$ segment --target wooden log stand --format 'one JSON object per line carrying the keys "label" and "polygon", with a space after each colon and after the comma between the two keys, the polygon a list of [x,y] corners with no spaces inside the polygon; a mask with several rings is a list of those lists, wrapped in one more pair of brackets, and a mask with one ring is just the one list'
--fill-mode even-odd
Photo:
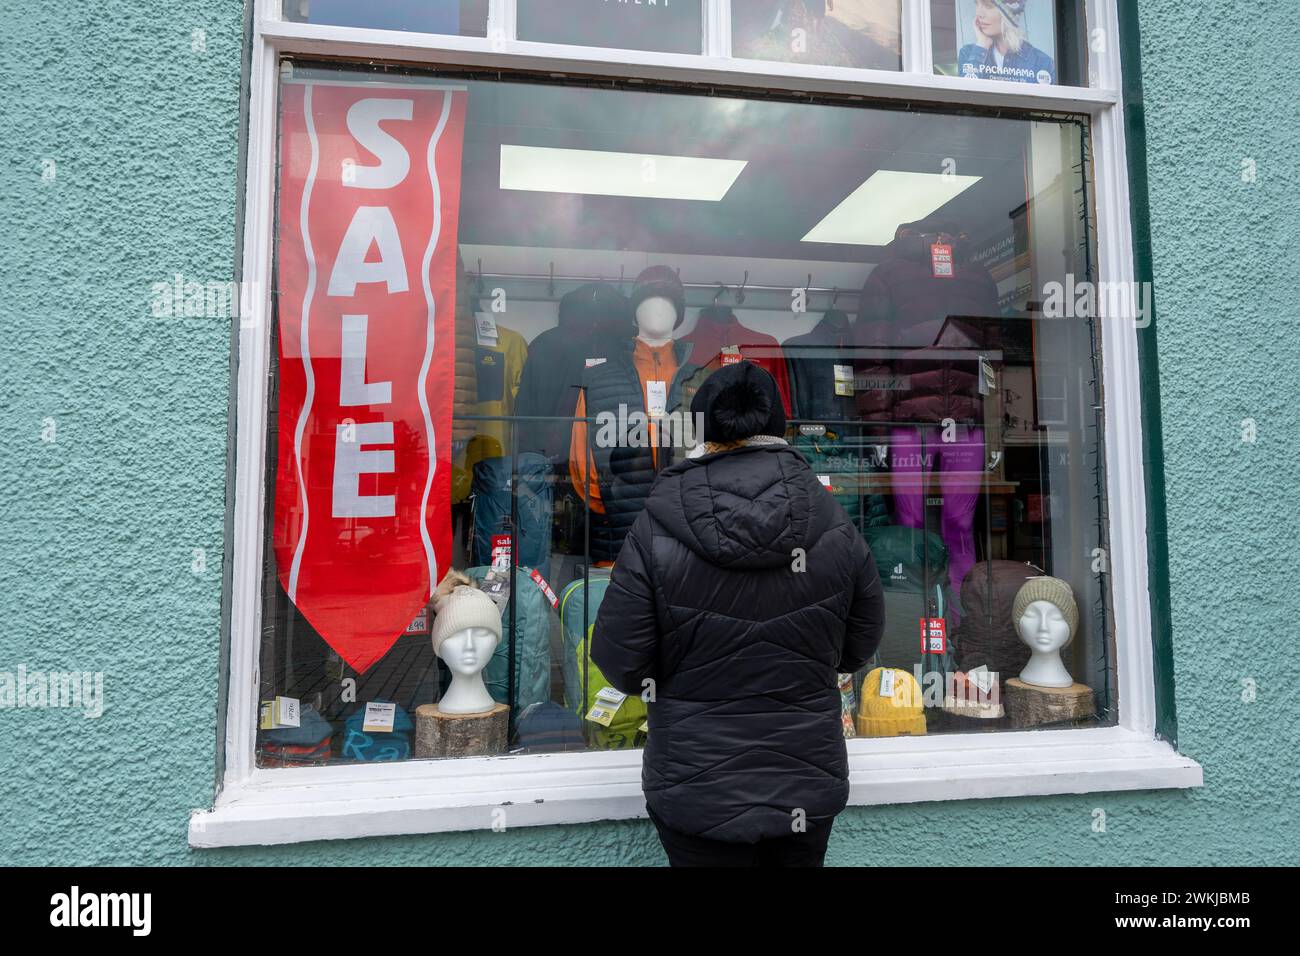
{"label": "wooden log stand", "polygon": [[1051,723],[1069,722],[1078,723],[1095,716],[1095,701],[1092,689],[1085,685],[1076,682],[1067,687],[1043,687],[1026,683],[1018,678],[1009,678],[1004,682],[1003,701],[1011,726],[1017,728],[1026,728]]}
{"label": "wooden log stand", "polygon": [[444,714],[435,703],[422,705],[416,708],[414,753],[416,758],[443,758],[492,755],[504,752],[507,744],[509,706],[497,702],[489,712],[466,714]]}

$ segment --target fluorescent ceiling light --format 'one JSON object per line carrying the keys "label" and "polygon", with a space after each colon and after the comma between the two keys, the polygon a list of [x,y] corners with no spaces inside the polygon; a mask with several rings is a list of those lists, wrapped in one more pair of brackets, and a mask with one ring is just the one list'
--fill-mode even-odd
{"label": "fluorescent ceiling light", "polygon": [[500,188],[559,193],[705,201],[718,202],[724,197],[746,165],[748,161],[575,149],[501,145]]}
{"label": "fluorescent ceiling light", "polygon": [[881,170],[876,172],[821,220],[801,241],[881,246],[893,241],[898,225],[921,219],[936,211],[984,177]]}

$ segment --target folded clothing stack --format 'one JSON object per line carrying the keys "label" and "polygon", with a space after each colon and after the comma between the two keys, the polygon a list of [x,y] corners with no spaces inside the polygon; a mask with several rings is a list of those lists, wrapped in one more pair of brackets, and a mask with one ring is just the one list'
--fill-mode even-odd
{"label": "folded clothing stack", "polygon": [[257,753],[259,766],[276,768],[290,766],[315,765],[328,762],[331,758],[332,725],[311,705],[302,705],[299,726],[259,731]]}

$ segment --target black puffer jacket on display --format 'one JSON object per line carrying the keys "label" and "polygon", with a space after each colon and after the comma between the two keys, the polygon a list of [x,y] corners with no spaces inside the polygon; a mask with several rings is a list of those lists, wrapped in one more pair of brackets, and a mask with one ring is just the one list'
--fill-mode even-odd
{"label": "black puffer jacket on display", "polygon": [[[566,294],[559,302],[557,327],[540,332],[530,344],[516,399],[516,415],[528,417],[573,416],[587,362],[617,354],[621,346],[637,334],[628,300],[612,286],[604,282],[586,284]],[[568,456],[572,421],[524,422],[519,428],[519,450],[535,452],[559,462]]]}
{"label": "black puffer jacket on display", "polygon": [[837,673],[859,670],[875,652],[883,629],[883,600],[878,574],[868,547],[798,453],[786,445],[752,445],[680,462],[662,472],[623,546],[595,624],[592,658],[606,678],[624,693],[642,694],[645,679],[655,682],[642,772],[647,804],[669,827],[687,833],[740,844],[791,834],[793,814],[801,810],[815,826],[845,808],[849,787]]}
{"label": "black puffer jacket on display", "polygon": [[[996,286],[986,267],[970,259],[967,243],[954,237],[956,226],[940,223],[917,223],[900,229],[900,235],[889,245],[889,257],[871,272],[862,290],[854,343],[861,348],[889,349],[880,357],[858,359],[856,376],[869,384],[857,392],[857,404],[864,420],[935,424],[949,418],[965,424],[981,421],[984,407],[978,391],[978,351],[967,346],[964,329],[972,323],[982,326],[999,317]],[[941,239],[954,247],[953,276],[945,278],[935,277],[930,248]],[[883,389],[872,387],[872,382],[891,375],[905,377],[906,388]],[[968,321],[944,329],[948,319],[960,317]],[[912,227],[927,230],[920,234],[903,233]],[[935,344],[943,331],[942,345]]]}

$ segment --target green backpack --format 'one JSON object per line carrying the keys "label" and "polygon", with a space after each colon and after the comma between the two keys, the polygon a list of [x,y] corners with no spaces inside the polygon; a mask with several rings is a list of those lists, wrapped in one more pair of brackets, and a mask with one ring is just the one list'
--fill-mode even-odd
{"label": "green backpack", "polygon": [[599,692],[610,685],[594,662],[589,659],[588,648],[594,624],[588,629],[588,638],[582,641],[577,649],[575,662],[580,681],[585,677],[586,687],[581,714],[590,744],[594,749],[609,750],[630,749],[641,745],[644,741],[646,732],[642,729],[647,719],[647,703],[638,695],[632,695],[623,699],[608,726],[586,718],[596,704]]}

